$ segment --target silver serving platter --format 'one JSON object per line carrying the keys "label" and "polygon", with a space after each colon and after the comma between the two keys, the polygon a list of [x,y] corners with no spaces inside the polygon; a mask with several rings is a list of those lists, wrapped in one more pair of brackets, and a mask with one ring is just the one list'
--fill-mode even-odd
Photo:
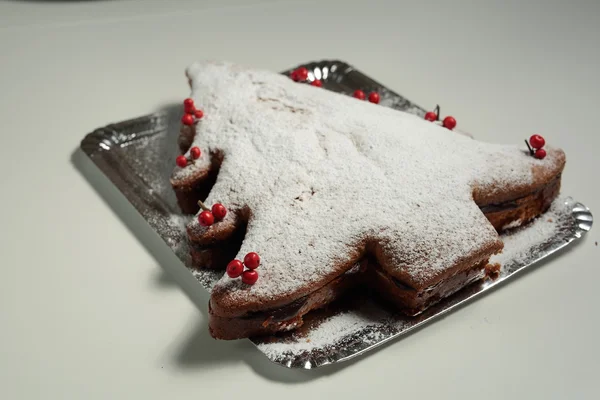
{"label": "silver serving platter", "polygon": [[[528,235],[528,248],[515,253],[515,258],[503,260],[503,266],[498,279],[473,284],[416,317],[409,318],[380,302],[366,292],[328,308],[310,313],[305,319],[305,325],[297,331],[281,335],[251,340],[271,361],[287,367],[309,369],[346,360],[358,356],[401,336],[482,295],[487,291],[512,278],[522,271],[581,238],[591,228],[593,219],[590,210],[582,204],[568,198],[553,206],[553,229],[550,235]],[[184,226],[191,217],[181,214],[168,180],[179,152],[177,141],[182,110],[180,103],[157,113],[109,125],[98,129],[87,135],[81,142],[81,149],[109,179],[172,250],[202,286],[209,291],[224,272],[207,270],[200,271],[192,269]],[[322,79],[324,89],[351,95],[357,89],[380,92],[381,105],[423,116],[425,110],[358,71],[346,63],[338,61],[322,61],[304,64],[310,70],[309,79]],[[534,227],[526,226],[513,231],[528,230],[535,233]],[[505,252],[514,251],[506,240]]]}

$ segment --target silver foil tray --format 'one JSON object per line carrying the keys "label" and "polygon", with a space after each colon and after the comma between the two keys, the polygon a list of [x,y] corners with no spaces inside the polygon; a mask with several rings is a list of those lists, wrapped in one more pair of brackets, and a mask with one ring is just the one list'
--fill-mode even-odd
{"label": "silver foil tray", "polygon": [[[549,212],[528,226],[519,228],[504,236],[505,250],[498,260],[502,265],[500,276],[496,280],[475,283],[416,317],[408,318],[364,292],[306,316],[304,326],[295,332],[252,340],[271,361],[287,367],[309,369],[353,358],[407,333],[475,298],[479,297],[492,288],[516,276],[520,272],[581,238],[592,226],[593,216],[587,207],[569,198],[555,201]],[[173,251],[203,287],[210,291],[224,271],[196,270],[192,269],[184,226],[192,216],[181,215],[168,179],[179,151],[177,143],[182,107],[178,103],[162,112],[109,125],[98,129],[87,135],[81,142],[81,148],[118,189]],[[326,89],[351,95],[356,89],[380,92],[381,105],[423,116],[425,110],[341,61],[323,61],[304,64],[310,71],[309,79],[321,79]]]}

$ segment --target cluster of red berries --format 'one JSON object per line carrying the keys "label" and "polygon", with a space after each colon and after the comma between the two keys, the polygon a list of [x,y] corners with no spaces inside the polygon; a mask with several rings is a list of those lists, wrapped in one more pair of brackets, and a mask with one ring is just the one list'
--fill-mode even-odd
{"label": "cluster of red berries", "polygon": [[203,117],[203,111],[195,107],[193,99],[188,98],[183,101],[184,109],[184,114],[182,118],[182,123],[185,125],[190,126],[192,125]]}
{"label": "cluster of red berries", "polygon": [[[195,107],[193,99],[188,98],[183,101],[184,109],[184,114],[182,118],[182,122],[184,125],[191,126],[196,122],[203,117],[203,112]],[[194,146],[190,150],[190,159],[183,155],[178,156],[176,159],[176,165],[184,169],[190,161],[191,162],[201,157],[201,151],[199,147]]]}
{"label": "cluster of red berries", "polygon": [[[380,96],[378,92],[372,91],[374,92],[369,93],[368,97],[368,101],[372,103],[378,104],[380,101]],[[363,100],[367,99],[367,97],[364,91],[359,89],[358,89],[354,91],[353,96],[355,98],[360,99],[358,100]]]}
{"label": "cluster of red berries", "polygon": [[[293,81],[298,82],[306,82],[308,79],[309,72],[307,68],[305,67],[299,67],[291,72],[290,77]],[[317,87],[322,87],[322,81],[317,79],[314,79],[310,84]]]}
{"label": "cluster of red berries", "polygon": [[[298,82],[307,82],[309,77],[309,70],[305,67],[300,67],[295,69],[291,72],[290,77],[293,81]],[[373,103],[378,104],[380,100],[380,95],[376,92],[371,92],[368,96],[368,100]],[[367,96],[363,90],[357,90],[353,93],[353,97],[362,100],[366,100]],[[318,79],[315,79],[309,83],[313,86],[320,87],[323,85],[322,81]]]}
{"label": "cluster of red berries", "polygon": [[179,155],[176,159],[176,165],[180,167],[181,168],[185,168],[188,164],[188,162],[193,162],[201,156],[201,151],[199,147],[195,146],[190,149],[190,158],[188,158],[184,155]]}
{"label": "cluster of red berries", "polygon": [[[235,259],[228,263],[226,269],[227,275],[231,278],[238,278],[240,275],[242,278],[242,282],[249,285],[253,285],[258,279],[258,274],[255,270],[259,267],[260,263],[260,257],[256,252],[251,252],[245,255],[243,263],[239,260]],[[244,265],[248,269],[244,271]]]}
{"label": "cluster of red berries", "polygon": [[[432,122],[439,122],[440,108],[438,104],[434,110],[435,111],[429,111],[424,115],[425,120]],[[446,129],[452,130],[456,127],[457,123],[456,119],[451,116],[446,116],[441,123],[443,127],[448,128]]]}
{"label": "cluster of red berries", "polygon": [[220,221],[224,219],[227,213],[227,209],[223,205],[219,203],[215,203],[210,209],[204,205],[201,201],[198,201],[199,206],[204,210],[198,215],[198,221],[200,225],[207,227],[213,225],[215,221]]}
{"label": "cluster of red berries", "polygon": [[531,155],[539,159],[544,159],[547,154],[543,148],[545,144],[545,139],[541,135],[535,134],[530,137],[529,142],[526,139],[525,141],[529,149]]}

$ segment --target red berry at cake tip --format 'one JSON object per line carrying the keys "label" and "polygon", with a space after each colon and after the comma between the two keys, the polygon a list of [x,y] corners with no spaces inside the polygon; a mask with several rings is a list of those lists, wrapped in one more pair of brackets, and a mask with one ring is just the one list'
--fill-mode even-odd
{"label": "red berry at cake tip", "polygon": [[242,273],[242,282],[246,284],[251,285],[255,284],[258,279],[258,274],[256,271],[252,270],[247,270]]}
{"label": "red berry at cake tip", "polygon": [[202,110],[197,109],[197,110],[194,111],[194,116],[198,119],[202,119],[204,114]]}
{"label": "red berry at cake tip", "polygon": [[311,82],[311,85],[317,87],[322,87],[322,81],[320,80],[315,80]]}
{"label": "red berry at cake tip", "polygon": [[298,80],[297,70],[293,70],[290,74],[290,78],[294,81],[297,82]]}
{"label": "red berry at cake tip", "polygon": [[182,123],[185,125],[189,126],[193,125],[194,121],[194,116],[191,114],[185,113],[182,118]]}
{"label": "red berry at cake tip", "polygon": [[535,157],[538,159],[543,159],[545,158],[547,154],[545,150],[540,148],[541,149],[537,149],[535,153]]}
{"label": "red berry at cake tip", "polygon": [[444,118],[443,122],[443,126],[450,130],[454,129],[456,127],[457,123],[455,118],[451,116],[448,116]]}
{"label": "red berry at cake tip", "polygon": [[239,260],[235,259],[228,263],[228,264],[226,268],[226,272],[229,277],[232,278],[236,278],[242,275],[244,268],[243,263]]}
{"label": "red berry at cake tip", "polygon": [[297,80],[303,82],[307,80],[308,78],[308,74],[309,72],[307,68],[303,67],[298,67],[295,72]]}
{"label": "red berry at cake tip", "polygon": [[185,156],[183,155],[181,155],[176,158],[176,165],[182,168],[186,167],[188,162]]}
{"label": "red berry at cake tip", "polygon": [[201,154],[201,151],[199,147],[195,146],[190,149],[190,154],[193,159],[197,159],[200,158]]}
{"label": "red berry at cake tip", "polygon": [[216,203],[212,206],[211,210],[214,217],[217,221],[224,219],[227,213],[227,209],[221,204],[220,203]]}
{"label": "red berry at cake tip", "polygon": [[431,111],[430,111],[426,113],[424,117],[425,120],[433,122],[437,120],[437,115],[435,112]]}
{"label": "red berry at cake tip", "polygon": [[369,102],[377,104],[380,102],[380,97],[379,93],[375,92],[371,92],[368,98]]}
{"label": "red berry at cake tip", "polygon": [[244,265],[248,268],[253,270],[257,268],[260,264],[260,256],[255,252],[249,252],[244,258]]}
{"label": "red berry at cake tip", "polygon": [[363,90],[358,89],[354,91],[353,96],[353,97],[358,99],[360,100],[364,100],[366,99],[366,95]]}
{"label": "red berry at cake tip", "polygon": [[211,226],[214,222],[214,217],[211,211],[202,211],[198,216],[198,222],[203,226],[207,227]]}
{"label": "red berry at cake tip", "polygon": [[186,98],[183,102],[184,106],[193,106],[194,104],[194,103],[193,99],[189,98]]}
{"label": "red berry at cake tip", "polygon": [[541,135],[535,134],[530,137],[529,142],[532,147],[536,149],[541,149],[545,144],[545,140]]}
{"label": "red berry at cake tip", "polygon": [[184,101],[184,109],[185,113],[193,114],[195,111],[196,110],[193,101],[190,100],[192,99],[187,99],[185,100],[189,100],[192,102],[188,102]]}

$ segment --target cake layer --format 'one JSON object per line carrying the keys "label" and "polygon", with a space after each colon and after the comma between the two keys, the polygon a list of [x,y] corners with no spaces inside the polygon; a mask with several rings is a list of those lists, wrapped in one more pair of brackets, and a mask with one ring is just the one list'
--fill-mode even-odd
{"label": "cake layer", "polygon": [[560,191],[561,181],[561,174],[528,195],[501,203],[480,206],[480,208],[487,218],[497,231],[502,231],[508,229],[517,227],[525,224],[538,216],[548,210],[552,202],[558,195]]}
{"label": "cake layer", "polygon": [[309,295],[305,296],[279,308],[249,313],[243,316],[231,318],[216,315],[209,303],[209,327],[211,335],[215,338],[229,340],[277,333],[294,329],[300,327],[303,322],[302,317],[312,310],[321,308],[338,299],[350,289],[355,287],[363,281],[364,274],[367,269],[367,264],[363,263],[357,264],[345,273]]}
{"label": "cake layer", "polygon": [[373,272],[369,277],[373,280],[369,283],[382,296],[397,307],[400,311],[409,316],[415,316],[421,313],[431,306],[448,297],[470,284],[474,282],[490,276],[492,269],[488,268],[488,260],[484,260],[451,276],[440,282],[427,288],[420,290],[415,289],[407,286],[386,274],[379,265],[374,267]]}
{"label": "cake layer", "polygon": [[215,314],[209,304],[209,332],[216,339],[229,340],[267,335],[283,332],[299,328],[303,323],[303,317],[311,311],[324,307],[331,303],[340,299],[347,293],[358,286],[367,284],[373,291],[383,298],[389,301],[407,315],[413,316],[418,314],[431,305],[478,280],[495,276],[495,270],[487,268],[487,260],[464,270],[433,286],[422,291],[418,291],[404,286],[394,281],[382,271],[381,267],[371,260],[358,265],[318,290],[285,306],[275,309],[251,313],[244,316],[231,318],[223,317]]}

